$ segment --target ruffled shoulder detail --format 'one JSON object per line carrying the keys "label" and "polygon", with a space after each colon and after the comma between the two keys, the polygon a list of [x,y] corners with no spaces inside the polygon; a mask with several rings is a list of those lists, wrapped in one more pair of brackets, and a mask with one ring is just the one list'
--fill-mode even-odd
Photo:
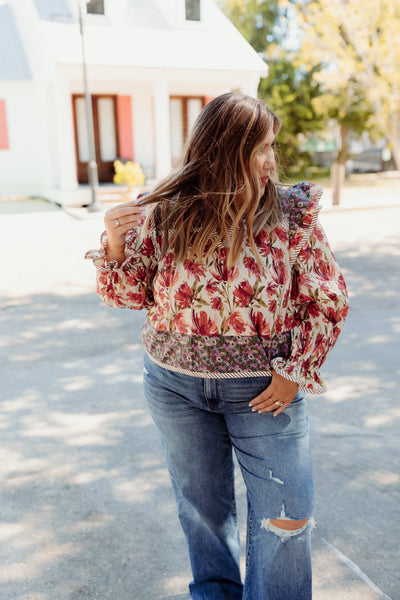
{"label": "ruffled shoulder detail", "polygon": [[291,260],[291,265],[293,265],[302,248],[311,234],[316,224],[321,207],[319,201],[322,195],[323,191],[321,187],[309,182],[302,182],[288,188],[278,187],[278,194],[281,201],[284,214],[288,221],[289,227],[289,245]]}

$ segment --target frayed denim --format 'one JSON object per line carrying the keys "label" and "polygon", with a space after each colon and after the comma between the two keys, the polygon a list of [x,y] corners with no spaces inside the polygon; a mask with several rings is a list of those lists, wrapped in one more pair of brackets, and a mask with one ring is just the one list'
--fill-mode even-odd
{"label": "frayed denim", "polygon": [[[285,411],[276,417],[269,413],[253,413],[248,403],[270,384],[270,377],[250,377],[231,379],[206,379],[176,373],[156,365],[146,354],[144,368],[144,391],[152,416],[159,430],[176,499],[179,518],[187,541],[193,577],[189,587],[193,600],[311,600],[311,535],[314,500],[308,423],[304,393],[300,392]],[[248,506],[246,574],[244,586],[241,581],[239,561],[239,538],[235,498],[232,448],[234,450],[246,485]],[[269,520],[280,518],[299,520],[310,519],[300,530],[288,531],[276,527]]]}

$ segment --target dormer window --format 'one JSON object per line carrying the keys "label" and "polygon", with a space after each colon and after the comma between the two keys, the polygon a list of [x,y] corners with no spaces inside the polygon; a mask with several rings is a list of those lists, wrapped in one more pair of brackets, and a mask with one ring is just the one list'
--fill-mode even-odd
{"label": "dormer window", "polygon": [[87,5],[87,14],[103,15],[105,14],[104,5],[104,0],[90,0],[86,3]]}
{"label": "dormer window", "polygon": [[200,1],[201,0],[185,0],[185,17],[186,21],[201,21]]}

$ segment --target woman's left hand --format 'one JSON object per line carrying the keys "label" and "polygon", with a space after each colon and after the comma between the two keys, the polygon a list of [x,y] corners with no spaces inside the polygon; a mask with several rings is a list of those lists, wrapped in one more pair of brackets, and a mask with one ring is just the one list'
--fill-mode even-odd
{"label": "woman's left hand", "polygon": [[253,412],[257,412],[261,413],[274,411],[273,415],[274,417],[278,415],[286,409],[295,397],[299,388],[298,384],[285,378],[273,371],[272,374],[272,380],[269,386],[260,394],[252,400],[249,404],[252,408]]}

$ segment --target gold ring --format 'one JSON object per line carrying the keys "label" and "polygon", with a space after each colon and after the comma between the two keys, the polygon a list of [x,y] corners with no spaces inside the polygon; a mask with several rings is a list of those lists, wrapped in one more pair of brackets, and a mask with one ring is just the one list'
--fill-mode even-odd
{"label": "gold ring", "polygon": [[278,401],[277,400],[274,404],[279,407],[283,406],[283,402]]}

